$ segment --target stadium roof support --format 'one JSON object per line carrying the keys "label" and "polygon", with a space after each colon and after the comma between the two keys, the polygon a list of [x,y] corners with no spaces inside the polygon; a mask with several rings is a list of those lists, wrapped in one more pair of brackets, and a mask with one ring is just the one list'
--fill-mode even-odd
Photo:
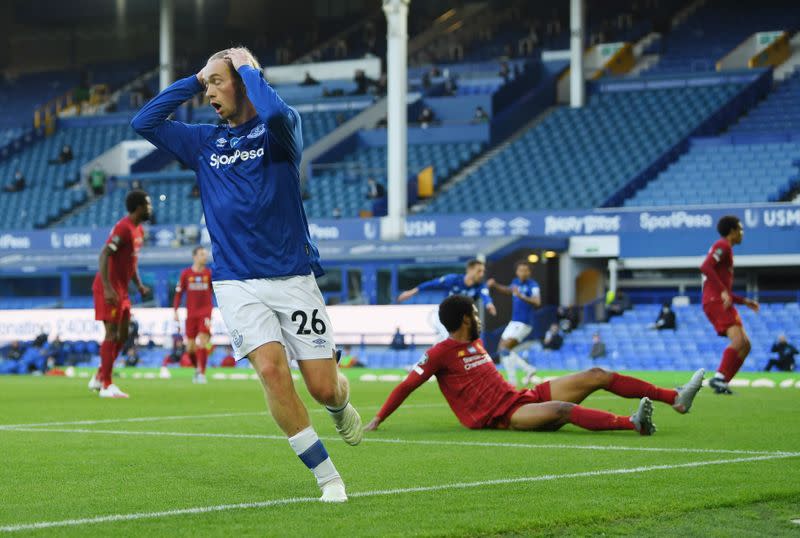
{"label": "stadium roof support", "polygon": [[382,238],[390,240],[402,238],[404,234],[404,223],[407,210],[407,49],[408,40],[407,22],[410,0],[383,0],[383,8],[387,21],[387,109],[388,131],[387,157],[388,195],[388,215],[385,225],[381,226]]}
{"label": "stadium roof support", "polygon": [[570,29],[571,33],[570,46],[571,65],[570,68],[570,103],[572,108],[579,108],[584,106],[585,102],[585,96],[584,65],[583,61],[584,53],[585,13],[585,7],[584,0],[570,0]]}
{"label": "stadium roof support", "polygon": [[160,65],[159,74],[159,88],[162,91],[173,82],[174,76],[174,0],[161,0],[160,5],[160,28],[159,61]]}

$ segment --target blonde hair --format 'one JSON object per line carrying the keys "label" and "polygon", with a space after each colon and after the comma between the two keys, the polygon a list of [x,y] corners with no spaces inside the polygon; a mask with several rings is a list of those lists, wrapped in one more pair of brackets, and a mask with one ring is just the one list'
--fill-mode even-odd
{"label": "blonde hair", "polygon": [[[246,55],[248,59],[248,64],[256,69],[260,70],[261,68],[259,61],[257,59],[249,49],[245,47],[234,47],[232,48],[224,49],[215,53],[208,58],[208,62],[215,60],[224,60],[232,51],[237,50],[243,51]],[[225,60],[229,63],[231,62]]]}

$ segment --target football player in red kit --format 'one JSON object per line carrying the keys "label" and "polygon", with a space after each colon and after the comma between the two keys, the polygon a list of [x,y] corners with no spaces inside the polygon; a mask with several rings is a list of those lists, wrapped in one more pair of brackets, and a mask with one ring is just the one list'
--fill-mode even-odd
{"label": "football player in red kit", "polygon": [[152,204],[149,196],[143,190],[132,190],[127,194],[125,202],[128,215],[117,222],[100,254],[98,271],[93,282],[93,292],[95,307],[95,319],[104,323],[105,337],[100,347],[101,364],[97,373],[90,379],[89,386],[90,390],[98,390],[100,398],[128,398],[127,394],[121,391],[112,381],[113,364],[128,337],[131,303],[128,293],[128,285],[132,279],[143,296],[151,291],[143,285],[138,272],[138,254],[143,243],[143,231],[141,223],[148,220],[152,213]]}
{"label": "football player in red kit", "polygon": [[[656,431],[652,419],[652,399],[667,403],[680,413],[688,412],[697,393],[702,386],[703,370],[698,370],[684,387],[678,390],[663,389],[641,380],[596,368],[544,382],[533,389],[517,390],[501,376],[479,338],[480,322],[472,300],[455,294],[442,302],[439,308],[439,318],[450,334],[449,338],[430,349],[402,383],[398,385],[366,429],[374,430],[400,406],[410,393],[434,375],[445,398],[456,416],[464,426],[474,429],[487,428],[538,431],[554,431],[569,423],[590,430],[634,430],[643,435],[651,435]],[[639,408],[632,416],[622,416],[577,405],[600,388],[626,398],[640,398]]]}
{"label": "football player in red kit", "polygon": [[206,384],[206,370],[213,304],[211,280],[211,271],[206,266],[208,253],[204,247],[198,246],[193,251],[193,265],[182,271],[174,294],[174,321],[179,321],[179,309],[184,292],[186,296],[187,315],[185,325],[186,349],[196,369],[193,382],[200,384]]}
{"label": "football player in red kit", "polygon": [[718,221],[717,228],[721,238],[712,245],[700,269],[703,275],[703,293],[702,298],[703,310],[719,336],[726,336],[731,342],[724,351],[716,375],[708,382],[716,394],[732,394],[727,384],[737,373],[751,349],[750,341],[744,329],[735,304],[743,304],[756,312],[760,311],[758,302],[734,294],[732,290],[734,272],[732,247],[741,243],[743,238],[743,228],[738,216],[724,216]]}

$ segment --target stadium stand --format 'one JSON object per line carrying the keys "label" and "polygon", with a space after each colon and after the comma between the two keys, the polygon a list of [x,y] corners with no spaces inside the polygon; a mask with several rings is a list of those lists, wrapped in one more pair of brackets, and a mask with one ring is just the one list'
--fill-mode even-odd
{"label": "stadium stand", "polygon": [[800,157],[800,141],[791,142],[737,143],[725,138],[694,141],[689,152],[625,202],[625,206],[648,206],[761,202],[782,200],[800,181],[796,162]]}
{"label": "stadium stand", "polygon": [[[27,149],[0,164],[0,176],[5,184],[9,183],[17,170],[22,171],[27,181],[27,187],[22,192],[0,193],[0,229],[27,229],[46,226],[85,201],[88,196],[84,188],[67,190],[68,186],[79,181],[81,165],[125,139],[132,139],[134,135],[127,124],[79,127],[67,127],[57,131],[53,136],[31,143]],[[48,162],[56,157],[64,144],[70,145],[74,155],[73,160],[64,164],[52,164]]]}
{"label": "stadium stand", "polygon": [[660,59],[647,73],[669,74],[715,70],[717,62],[753,33],[761,31],[784,30],[794,30],[800,26],[800,14],[795,10],[787,9],[787,3],[773,0],[761,1],[751,0],[733,3],[722,0],[710,1],[692,16],[661,39],[656,41],[645,50],[645,54],[660,54]]}
{"label": "stadium stand", "polygon": [[[702,367],[712,371],[718,366],[720,352],[727,344],[727,340],[715,337],[700,305],[694,304],[674,308],[678,321],[678,330],[655,331],[647,328],[657,317],[660,305],[639,305],[606,323],[582,325],[568,335],[561,350],[544,352],[531,349],[527,358],[539,368],[581,369],[596,366],[606,366],[616,370],[691,370]],[[779,333],[785,333],[791,342],[800,340],[800,332],[795,321],[800,313],[800,304],[794,303],[764,303],[758,315],[744,308],[739,311],[752,340],[761,344],[753,348],[743,367],[747,371],[762,370],[769,356],[769,347]],[[597,331],[607,347],[607,357],[596,360],[589,359],[592,336]]]}
{"label": "stadium stand", "polygon": [[[366,179],[372,176],[383,184],[387,166],[386,148],[382,146],[361,148],[345,156],[342,162],[336,164],[334,169],[323,169],[315,174],[308,183],[310,198],[305,205],[309,217],[330,217],[334,208],[339,208],[343,216],[357,216],[361,209],[367,209],[366,190]],[[426,166],[433,166],[437,177],[446,178],[455,173],[476,157],[484,149],[480,142],[455,142],[434,144],[416,144],[408,146],[408,172],[414,175]]]}
{"label": "stadium stand", "polygon": [[779,133],[800,132],[800,70],[795,70],[792,74],[781,82],[760,105],[754,108],[728,131],[732,134],[765,133]]}
{"label": "stadium stand", "polygon": [[594,94],[584,109],[559,108],[464,179],[436,198],[423,209],[427,213],[452,213],[496,210],[499,206],[509,210],[542,208],[559,209],[597,207],[668,149],[691,134],[709,117],[721,108],[742,90],[742,84],[719,85]]}

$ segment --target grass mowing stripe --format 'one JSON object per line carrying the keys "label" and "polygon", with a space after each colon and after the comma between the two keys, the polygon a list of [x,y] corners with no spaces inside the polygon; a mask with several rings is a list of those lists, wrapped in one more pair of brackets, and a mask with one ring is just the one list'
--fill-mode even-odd
{"label": "grass mowing stripe", "polygon": [[[800,456],[800,452],[742,450],[728,449],[649,447],[634,447],[614,445],[579,445],[557,444],[534,444],[498,442],[429,440],[394,439],[380,438],[365,438],[363,442],[372,443],[412,445],[447,446],[503,448],[540,449],[647,452],[662,453],[750,455],[780,456],[787,457]],[[16,427],[18,428],[7,428],[6,431],[17,432],[93,434],[135,436],[155,436],[201,438],[218,438],[286,441],[286,437],[282,435],[225,433],[117,430],[79,429],[28,428]],[[340,441],[340,437],[323,436],[319,438],[324,441]]]}
{"label": "grass mowing stripe", "polygon": [[[800,456],[800,454],[780,454],[684,463],[633,467],[634,468],[610,469],[572,473],[543,475],[445,484],[426,486],[357,492],[349,494],[350,498],[365,498],[415,493],[419,493],[492,486],[580,478],[627,474],[718,465],[754,462]],[[258,502],[230,504],[169,510],[164,511],[109,515],[90,518],[39,522],[4,526],[0,527],[0,532],[15,532],[60,527],[79,526],[103,523],[149,519],[243,509],[264,508],[303,503],[319,502],[317,498],[307,497],[278,499]]]}

